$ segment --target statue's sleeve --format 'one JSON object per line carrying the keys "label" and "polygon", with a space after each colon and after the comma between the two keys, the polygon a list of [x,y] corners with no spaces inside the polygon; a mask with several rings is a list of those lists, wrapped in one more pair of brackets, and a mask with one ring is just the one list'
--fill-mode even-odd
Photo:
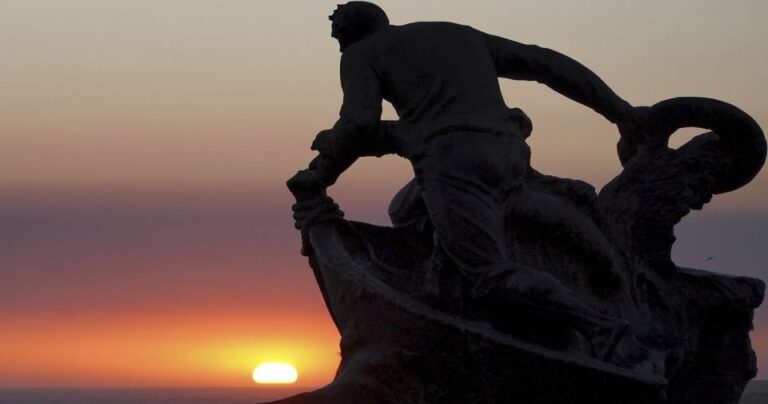
{"label": "statue's sleeve", "polygon": [[339,118],[333,127],[338,153],[344,155],[361,155],[360,151],[372,148],[368,144],[373,142],[379,128],[382,109],[382,97],[379,79],[373,70],[370,59],[363,52],[353,48],[342,54],[341,67],[341,83],[344,96]]}
{"label": "statue's sleeve", "polygon": [[334,184],[338,177],[356,161],[358,157],[375,155],[380,156],[394,151],[390,141],[385,141],[390,131],[384,130],[392,125],[380,126],[382,96],[378,78],[364,54],[356,53],[354,48],[342,53],[341,68],[341,83],[344,96],[339,118],[331,130],[333,145],[330,150],[322,152],[309,166],[319,172],[326,185]]}
{"label": "statue's sleeve", "polygon": [[563,95],[594,110],[613,123],[620,123],[627,119],[632,113],[632,107],[614,92],[594,73],[586,67],[569,57],[552,50],[533,45],[528,45],[487,34],[483,34],[493,57],[498,76],[511,79],[536,81],[544,84]]}

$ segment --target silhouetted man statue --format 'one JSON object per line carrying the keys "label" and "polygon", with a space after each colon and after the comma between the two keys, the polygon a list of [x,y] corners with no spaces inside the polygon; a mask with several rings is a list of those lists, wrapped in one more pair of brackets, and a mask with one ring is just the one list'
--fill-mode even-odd
{"label": "silhouetted man statue", "polygon": [[[469,280],[472,287],[471,300],[488,304],[523,304],[558,321],[563,321],[590,335],[597,329],[617,331],[623,326],[579,302],[557,279],[546,273],[528,268],[511,261],[505,235],[505,217],[510,209],[535,211],[551,220],[568,216],[555,201],[528,191],[525,180],[529,167],[530,152],[519,126],[515,125],[501,95],[498,77],[538,81],[573,100],[591,108],[622,128],[631,127],[637,110],[618,96],[596,75],[576,61],[549,49],[522,44],[484,33],[470,27],[446,22],[422,22],[398,26],[390,25],[387,16],[377,5],[355,0],[339,7],[329,18],[332,22],[332,36],[339,41],[341,53],[341,80],[344,96],[339,119],[331,129],[318,134],[311,148],[321,153],[307,169],[291,180],[306,187],[326,188],[360,156],[394,152],[410,160],[441,250]],[[385,127],[381,125],[382,99],[393,105],[399,117],[397,124]],[[589,225],[569,224],[590,233]]]}
{"label": "silhouetted man statue", "polygon": [[[334,403],[466,402],[687,404],[696,402],[735,404],[757,369],[749,337],[754,310],[763,301],[765,284],[757,279],[721,275],[677,266],[671,258],[675,225],[693,209],[701,209],[714,195],[730,192],[750,182],[764,165],[768,148],[762,129],[745,111],[713,98],[679,97],[636,108],[624,101],[586,67],[554,51],[489,35],[467,26],[441,22],[423,22],[393,27],[380,7],[356,0],[339,6],[331,16],[332,36],[340,42],[343,103],[336,125],[318,134],[311,147],[320,153],[287,183],[295,199],[294,219],[322,295],[340,335],[341,362],[333,382],[318,390],[276,402],[281,404]],[[530,151],[525,142],[533,126],[521,110],[504,105],[498,77],[538,81],[601,114],[619,127],[618,157],[624,168],[597,193],[588,183],[538,174],[530,165]],[[347,220],[326,191],[359,157],[394,153],[409,159],[416,175],[390,202],[391,228]],[[668,147],[669,136],[685,126],[708,129],[676,149]],[[382,101],[391,102],[400,118],[396,121],[381,121]]]}

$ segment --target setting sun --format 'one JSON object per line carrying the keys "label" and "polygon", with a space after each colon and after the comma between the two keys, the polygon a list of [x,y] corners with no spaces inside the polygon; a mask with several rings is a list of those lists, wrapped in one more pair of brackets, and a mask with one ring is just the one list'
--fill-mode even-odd
{"label": "setting sun", "polygon": [[253,373],[253,379],[256,383],[265,384],[291,384],[295,382],[298,376],[296,370],[292,365],[285,363],[263,363],[256,367]]}

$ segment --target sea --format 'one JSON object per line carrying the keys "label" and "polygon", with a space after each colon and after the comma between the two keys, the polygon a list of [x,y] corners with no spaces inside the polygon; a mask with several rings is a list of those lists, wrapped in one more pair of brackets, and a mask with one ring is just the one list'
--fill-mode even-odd
{"label": "sea", "polygon": [[302,392],[314,390],[313,388],[267,387],[255,386],[243,388],[102,388],[0,388],[0,404],[249,404],[266,402],[288,397]]}
{"label": "sea", "polygon": [[[262,403],[294,395],[312,389],[304,388],[280,388],[256,386],[252,388],[0,388],[0,404],[245,404]],[[748,386],[740,404],[768,404],[768,381],[753,381]]]}

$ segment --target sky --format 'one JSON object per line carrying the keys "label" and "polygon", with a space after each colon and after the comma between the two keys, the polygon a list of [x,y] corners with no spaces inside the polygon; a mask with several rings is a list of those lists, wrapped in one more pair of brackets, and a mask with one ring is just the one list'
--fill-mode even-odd
{"label": "sky", "polygon": [[[339,47],[331,38],[328,17],[338,2],[282,0],[172,0],[116,2],[74,0],[0,0],[0,257],[0,386],[251,386],[250,372],[261,361],[287,361],[297,365],[300,386],[319,386],[331,380],[338,363],[338,335],[326,311],[306,260],[299,255],[300,239],[290,220],[291,199],[283,183],[315,155],[308,148],[316,133],[334,124],[342,98],[338,80]],[[708,96],[736,104],[763,125],[768,124],[768,39],[768,2],[760,0],[532,1],[379,0],[394,25],[418,21],[454,21],[518,41],[552,48],[575,58],[598,73],[617,93],[634,105],[647,105],[676,96]],[[569,101],[538,83],[502,82],[506,104],[524,109],[533,121],[532,165],[541,172],[585,180],[599,188],[621,171],[614,145],[619,137],[615,127],[590,110]],[[750,185],[715,200],[680,223],[673,257],[680,266],[764,278],[768,252],[763,241],[768,231],[768,174],[764,170]],[[395,157],[361,160],[329,191],[351,218],[385,225],[388,200],[413,174],[408,162]],[[768,309],[758,309],[752,334],[762,378],[768,378]],[[685,129],[671,140],[677,146],[699,132]],[[385,106],[384,118],[396,118],[390,106]]]}

